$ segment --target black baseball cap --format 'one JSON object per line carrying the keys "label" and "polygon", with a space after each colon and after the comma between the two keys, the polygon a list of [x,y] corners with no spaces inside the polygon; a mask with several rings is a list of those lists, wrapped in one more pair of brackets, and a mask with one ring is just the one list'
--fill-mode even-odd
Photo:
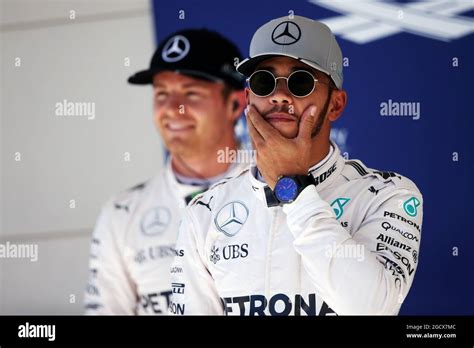
{"label": "black baseball cap", "polygon": [[242,60],[242,56],[237,46],[226,38],[216,32],[205,29],[188,29],[173,33],[161,41],[151,60],[150,66],[148,70],[140,71],[129,77],[128,82],[132,84],[152,84],[154,75],[164,70],[174,71],[197,78],[212,81],[222,81],[237,89],[244,89],[245,77],[236,71],[234,63],[238,63]]}

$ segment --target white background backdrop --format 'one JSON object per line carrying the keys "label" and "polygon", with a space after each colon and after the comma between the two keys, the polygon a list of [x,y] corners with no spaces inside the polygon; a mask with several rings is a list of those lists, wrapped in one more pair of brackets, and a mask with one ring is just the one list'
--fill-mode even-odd
{"label": "white background backdrop", "polygon": [[[101,206],[113,194],[143,181],[152,176],[162,162],[162,146],[152,123],[151,87],[131,86],[125,81],[131,74],[148,66],[154,47],[153,27],[150,3],[146,0],[58,0],[54,1],[14,0],[1,0],[1,177],[1,216],[0,243],[31,244],[38,245],[38,262],[32,262],[28,259],[0,258],[0,314],[69,314],[82,313],[82,298],[88,274],[88,259],[90,235]],[[64,101],[95,103],[95,119],[89,121],[86,116],[55,116],[55,105]],[[16,57],[21,58],[21,66],[15,67]],[[14,160],[17,152],[21,153],[21,161]],[[130,153],[130,162],[125,161],[125,152]],[[129,67],[124,64],[127,57],[131,60]],[[75,19],[70,19],[71,10],[75,11]],[[75,208],[71,208],[71,200],[75,200]]]}

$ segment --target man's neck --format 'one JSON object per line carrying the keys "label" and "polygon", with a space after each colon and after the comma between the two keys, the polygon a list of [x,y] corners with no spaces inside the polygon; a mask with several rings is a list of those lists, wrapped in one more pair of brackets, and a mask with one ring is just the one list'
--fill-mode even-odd
{"label": "man's neck", "polygon": [[[230,168],[231,164],[229,161],[217,162],[218,155],[217,150],[213,152],[207,151],[198,155],[187,156],[171,155],[171,165],[174,172],[185,177],[202,179],[216,177],[226,172]],[[232,146],[226,146],[231,150],[238,150],[235,141]]]}
{"label": "man's neck", "polygon": [[311,149],[311,164],[310,168],[318,164],[319,163],[329,154],[330,150],[330,144],[329,139],[325,139],[325,141],[321,141],[313,142]]}

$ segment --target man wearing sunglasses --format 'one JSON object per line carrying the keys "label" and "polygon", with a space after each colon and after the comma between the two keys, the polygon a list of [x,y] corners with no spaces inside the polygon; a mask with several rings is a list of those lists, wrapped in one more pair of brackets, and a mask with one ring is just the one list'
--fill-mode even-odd
{"label": "man wearing sunglasses", "polygon": [[[343,112],[347,98],[343,90],[342,53],[334,36],[326,25],[303,17],[273,19],[256,30],[250,45],[250,57],[239,64],[237,70],[248,77],[247,100],[247,121],[253,145],[257,152],[257,163],[245,172],[197,197],[188,206],[180,230],[177,245],[184,255],[176,257],[172,269],[172,282],[176,285],[169,312],[176,314],[283,315],[302,315],[397,314],[411,286],[417,266],[422,224],[422,196],[414,183],[398,174],[370,169],[358,160],[344,160],[336,144],[329,139],[331,125]],[[208,209],[201,205],[209,202]]]}
{"label": "man wearing sunglasses", "polygon": [[246,163],[233,163],[218,160],[218,152],[225,149],[236,150],[238,145],[234,132],[234,125],[244,109],[244,78],[234,70],[234,59],[240,59],[240,52],[232,42],[215,32],[203,29],[190,29],[173,33],[161,42],[152,58],[149,69],[139,72],[129,78],[131,84],[153,85],[154,105],[154,122],[170,155],[166,163],[150,181],[116,195],[105,206],[97,222],[92,240],[90,266],[90,279],[86,292],[85,305],[87,314],[167,314],[171,289],[169,270],[174,256],[183,252],[174,248],[182,211],[191,198],[225,177],[237,174],[246,167]]}

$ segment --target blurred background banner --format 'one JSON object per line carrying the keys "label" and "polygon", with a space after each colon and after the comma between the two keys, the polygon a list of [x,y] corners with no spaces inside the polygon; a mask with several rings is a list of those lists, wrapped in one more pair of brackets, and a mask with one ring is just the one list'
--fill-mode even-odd
{"label": "blurred background banner", "polygon": [[257,28],[271,19],[283,16],[300,15],[323,21],[333,30],[342,49],[344,60],[344,88],[348,94],[348,105],[342,116],[334,125],[332,136],[349,158],[360,159],[370,168],[397,172],[413,180],[422,192],[424,199],[424,217],[419,264],[413,285],[400,314],[474,314],[474,230],[470,216],[474,191],[472,182],[473,168],[473,130],[474,122],[472,82],[474,78],[474,2],[470,0],[397,1],[340,0],[242,0],[235,2],[224,2],[216,0],[196,1],[172,1],[154,0],[153,5],[157,40],[173,31],[189,27],[204,27],[216,30],[234,40],[246,58],[251,38]]}
{"label": "blurred background banner", "polygon": [[[474,2],[470,0],[393,1],[348,0],[343,1],[303,0],[242,0],[235,2],[211,0],[96,0],[0,0],[1,83],[0,87],[1,125],[0,247],[21,246],[32,253],[29,258],[0,255],[0,314],[82,314],[82,298],[87,279],[90,236],[101,206],[111,195],[150,178],[163,163],[163,147],[152,122],[152,92],[150,87],[129,86],[126,81],[131,74],[148,66],[158,40],[179,29],[204,27],[218,31],[237,43],[245,58],[252,35],[259,26],[275,17],[300,15],[324,21],[335,33],[344,55],[344,87],[348,94],[348,105],[343,115],[334,125],[332,136],[347,158],[361,159],[368,167],[401,173],[417,183],[424,197],[424,217],[419,264],[413,285],[400,314],[474,314],[474,235],[470,213],[474,191],[470,178],[473,173],[473,141],[472,80],[474,76]],[[241,123],[237,129],[241,139],[246,140],[245,125]]]}

